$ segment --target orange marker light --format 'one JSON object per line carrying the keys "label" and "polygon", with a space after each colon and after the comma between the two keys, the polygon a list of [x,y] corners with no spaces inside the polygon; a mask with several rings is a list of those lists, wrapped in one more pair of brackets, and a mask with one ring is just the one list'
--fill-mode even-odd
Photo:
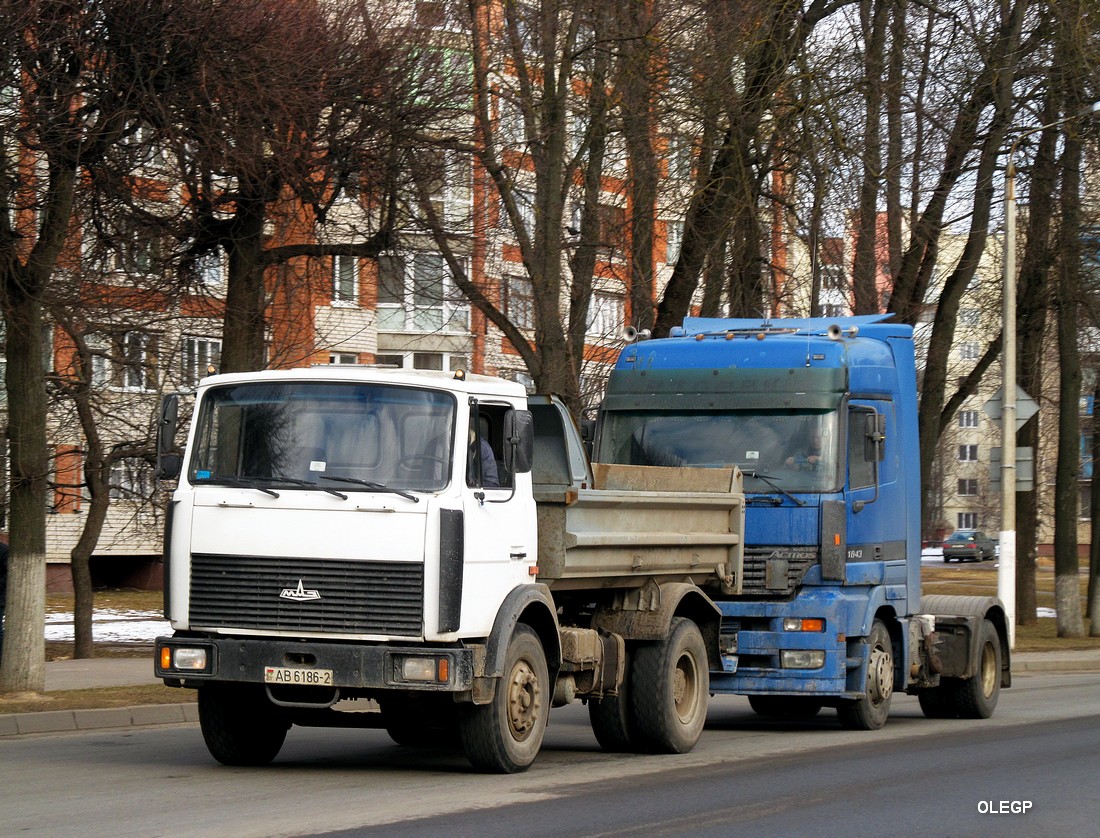
{"label": "orange marker light", "polygon": [[802,631],[819,632],[824,631],[824,620],[819,618],[804,618],[802,621]]}
{"label": "orange marker light", "polygon": [[168,646],[161,649],[160,664],[162,670],[167,670],[171,668],[171,650]]}
{"label": "orange marker light", "polygon": [[449,679],[449,658],[440,658],[438,662],[437,673],[438,680],[441,682],[447,682]]}

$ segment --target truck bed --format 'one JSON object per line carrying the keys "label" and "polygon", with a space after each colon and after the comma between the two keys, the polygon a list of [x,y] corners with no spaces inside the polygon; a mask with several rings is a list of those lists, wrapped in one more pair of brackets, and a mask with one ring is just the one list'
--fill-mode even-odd
{"label": "truck bed", "polygon": [[675,468],[593,464],[593,488],[535,486],[539,534],[538,579],[557,591],[641,586],[651,579],[658,581],[691,581],[701,586],[718,586],[724,594],[740,593],[743,552],[744,497],[737,469]]}

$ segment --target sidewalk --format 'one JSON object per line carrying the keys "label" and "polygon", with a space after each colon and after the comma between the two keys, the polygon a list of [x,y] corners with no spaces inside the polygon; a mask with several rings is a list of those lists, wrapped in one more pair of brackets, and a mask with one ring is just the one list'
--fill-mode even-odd
{"label": "sidewalk", "polygon": [[[180,690],[181,703],[98,709],[62,710],[7,714],[0,714],[0,738],[23,734],[80,731],[181,723],[198,721],[195,693],[190,690]],[[76,660],[51,661],[45,664],[45,692],[95,688],[154,685],[163,683],[153,675],[153,660],[151,650],[148,655],[133,658],[111,657]]]}
{"label": "sidewalk", "polygon": [[[121,708],[49,711],[13,714],[0,714],[0,738],[24,734],[74,731],[193,722],[198,720],[193,690],[181,690],[181,703]],[[45,688],[47,692],[92,688],[150,685],[162,683],[153,674],[153,662],[151,655],[137,658],[101,658],[47,662],[45,666]],[[1059,672],[1100,672],[1100,650],[1079,651],[1015,653],[1012,657],[1013,675]]]}

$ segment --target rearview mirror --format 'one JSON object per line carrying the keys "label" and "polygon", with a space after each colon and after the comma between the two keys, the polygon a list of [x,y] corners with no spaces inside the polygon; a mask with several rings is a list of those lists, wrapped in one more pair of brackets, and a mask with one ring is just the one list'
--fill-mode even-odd
{"label": "rearview mirror", "polygon": [[177,430],[179,399],[178,394],[169,394],[163,398],[159,415],[157,427],[157,478],[162,479],[174,479],[179,476],[182,464],[182,456],[175,451],[175,438]]}
{"label": "rearview mirror", "polygon": [[506,413],[504,419],[504,459],[506,467],[514,474],[531,472],[533,457],[533,417],[530,411],[513,409]]}

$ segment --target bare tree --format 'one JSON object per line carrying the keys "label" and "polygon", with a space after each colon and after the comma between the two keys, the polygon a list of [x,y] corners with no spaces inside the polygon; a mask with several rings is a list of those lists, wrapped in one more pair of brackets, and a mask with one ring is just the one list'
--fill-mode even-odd
{"label": "bare tree", "polygon": [[133,129],[133,109],[117,63],[107,59],[109,40],[129,44],[148,22],[150,13],[144,4],[112,0],[97,2],[39,2],[35,0],[6,0],[0,4],[0,88],[7,94],[0,124],[4,152],[0,161],[0,298],[6,327],[8,426],[11,449],[11,557],[3,664],[0,670],[0,691],[38,691],[44,684],[45,521],[48,462],[46,439],[45,348],[43,340],[43,300],[56,279],[55,271],[69,232],[81,176],[102,161],[107,151]]}

